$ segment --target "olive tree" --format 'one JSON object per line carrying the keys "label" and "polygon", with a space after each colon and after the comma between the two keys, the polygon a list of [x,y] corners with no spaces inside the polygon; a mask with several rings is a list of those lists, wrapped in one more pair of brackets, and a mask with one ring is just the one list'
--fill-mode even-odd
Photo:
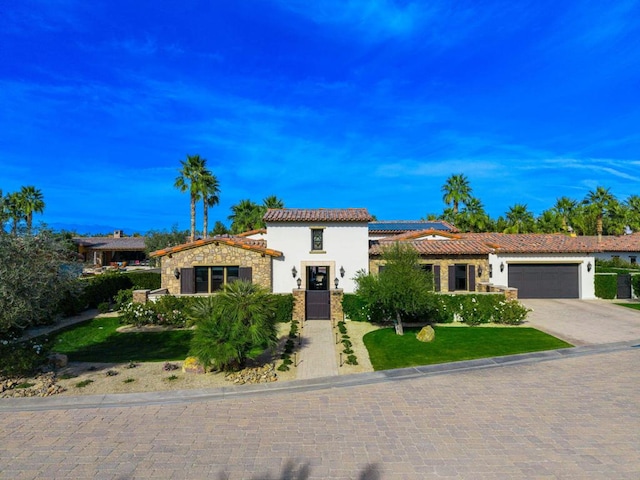
{"label": "olive tree", "polygon": [[22,329],[32,325],[45,323],[51,320],[60,306],[61,301],[68,292],[74,282],[73,270],[68,268],[73,254],[66,243],[47,232],[41,232],[36,236],[15,236],[0,232],[0,335],[14,328]]}
{"label": "olive tree", "polygon": [[431,275],[420,267],[418,254],[412,246],[397,242],[383,249],[382,258],[385,262],[384,268],[378,275],[368,274],[361,272],[356,276],[356,294],[360,296],[371,310],[379,311],[384,319],[393,322],[398,335],[403,335],[403,321],[415,319],[428,315],[431,305],[430,299],[433,288],[433,279]]}

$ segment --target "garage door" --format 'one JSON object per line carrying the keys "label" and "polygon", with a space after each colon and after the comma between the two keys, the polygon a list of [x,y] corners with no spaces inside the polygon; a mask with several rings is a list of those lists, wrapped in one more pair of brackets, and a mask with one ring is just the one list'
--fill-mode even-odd
{"label": "garage door", "polygon": [[518,288],[518,298],[579,298],[579,264],[508,264],[508,286]]}

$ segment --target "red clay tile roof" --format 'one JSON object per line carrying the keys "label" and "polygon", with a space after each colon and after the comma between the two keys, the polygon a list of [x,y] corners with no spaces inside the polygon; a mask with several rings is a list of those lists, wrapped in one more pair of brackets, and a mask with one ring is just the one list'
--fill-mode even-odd
{"label": "red clay tile roof", "polygon": [[167,248],[150,253],[149,257],[160,257],[186,250],[199,247],[213,243],[218,243],[254,251],[275,257],[279,257],[283,256],[282,252],[267,248],[265,240],[255,240],[237,236],[224,235],[214,237],[200,240],[172,247]]}
{"label": "red clay tile roof", "polygon": [[365,208],[347,208],[345,209],[268,209],[263,218],[265,222],[370,222],[373,218]]}
{"label": "red clay tile roof", "polygon": [[235,236],[241,237],[245,237],[250,236],[256,234],[266,234],[267,230],[264,228],[259,228],[261,229],[256,229],[240,233]]}
{"label": "red clay tile roof", "polygon": [[[385,244],[392,243],[396,241],[405,241],[413,245],[420,254],[427,255],[447,255],[451,254],[482,255],[490,253],[590,253],[602,251],[605,240],[599,245],[596,237],[572,237],[560,234],[512,234],[490,233],[470,233],[448,234],[441,232],[424,232],[413,232],[384,239],[371,245],[370,251],[371,255],[380,255]],[[431,233],[441,236],[445,236],[449,239],[423,239],[417,238]]]}
{"label": "red clay tile roof", "polygon": [[[640,252],[640,232],[628,235],[616,236],[604,236],[599,246],[601,251],[608,252]],[[593,241],[597,243],[597,237],[591,237]]]}

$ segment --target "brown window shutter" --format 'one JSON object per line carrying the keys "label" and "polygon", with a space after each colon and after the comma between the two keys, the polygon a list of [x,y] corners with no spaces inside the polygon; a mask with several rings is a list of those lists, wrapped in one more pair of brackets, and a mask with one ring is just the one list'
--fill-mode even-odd
{"label": "brown window shutter", "polygon": [[252,267],[239,267],[239,276],[238,278],[243,281],[252,282]]}
{"label": "brown window shutter", "polygon": [[434,265],[433,270],[433,274],[434,288],[437,293],[441,290],[441,269],[440,265]]}
{"label": "brown window shutter", "polygon": [[475,265],[469,265],[468,268],[468,290],[472,292],[476,290],[476,279],[475,274],[476,272]]}
{"label": "brown window shutter", "polygon": [[182,268],[180,271],[180,294],[195,294],[195,268]]}
{"label": "brown window shutter", "polygon": [[449,265],[448,268],[448,290],[451,292],[455,291],[455,266],[453,265]]}

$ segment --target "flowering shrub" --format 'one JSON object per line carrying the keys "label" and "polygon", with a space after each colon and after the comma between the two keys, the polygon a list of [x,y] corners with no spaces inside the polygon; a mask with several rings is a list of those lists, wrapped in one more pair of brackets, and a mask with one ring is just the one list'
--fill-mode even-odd
{"label": "flowering shrub", "polygon": [[16,338],[5,336],[0,341],[0,377],[4,375],[8,376],[25,375],[33,373],[37,368],[46,363],[49,350],[48,340],[43,337],[23,342],[18,342]]}
{"label": "flowering shrub", "polygon": [[435,316],[434,320],[438,323],[462,322],[472,326],[489,323],[516,325],[522,323],[530,311],[516,300],[506,300],[503,295],[484,295],[470,294],[446,295],[434,295],[435,309]]}
{"label": "flowering shrub", "polygon": [[131,301],[130,290],[120,291],[116,299],[120,310],[121,322],[125,324],[131,324],[136,326],[147,325],[157,325],[183,327],[187,325],[187,311],[189,307],[194,300],[188,297],[177,297],[169,295],[161,297],[155,302],[149,302],[145,304],[135,303]]}
{"label": "flowering shrub", "polygon": [[151,303],[144,304],[138,303],[130,302],[121,307],[120,312],[120,316],[122,324],[128,324],[138,326],[154,324],[157,324],[157,315]]}

